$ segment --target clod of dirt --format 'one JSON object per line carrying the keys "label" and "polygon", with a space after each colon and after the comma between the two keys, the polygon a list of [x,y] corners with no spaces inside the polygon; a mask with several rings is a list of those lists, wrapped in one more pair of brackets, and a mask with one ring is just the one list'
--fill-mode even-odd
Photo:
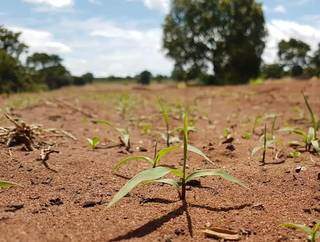
{"label": "clod of dirt", "polygon": [[99,201],[85,201],[82,206],[84,208],[90,208],[94,207],[98,205],[102,205],[102,201],[101,200]]}
{"label": "clod of dirt", "polygon": [[234,138],[232,137],[230,137],[228,138],[221,143],[224,144],[229,144],[233,142],[234,140]]}
{"label": "clod of dirt", "polygon": [[12,205],[8,205],[5,210],[5,212],[15,212],[23,208],[24,206],[24,204],[10,204]]}
{"label": "clod of dirt", "polygon": [[63,201],[59,198],[55,198],[57,199],[51,199],[49,200],[49,204],[52,206],[58,206],[63,205]]}
{"label": "clod of dirt", "polygon": [[232,144],[228,144],[226,147],[227,150],[231,151],[235,151],[236,149],[234,145]]}

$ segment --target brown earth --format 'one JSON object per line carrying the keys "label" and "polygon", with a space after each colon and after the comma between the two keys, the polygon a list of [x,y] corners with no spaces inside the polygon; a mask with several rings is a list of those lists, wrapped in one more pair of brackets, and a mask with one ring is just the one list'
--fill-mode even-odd
{"label": "brown earth", "polygon": [[[157,85],[145,88],[136,86],[106,85],[98,84],[81,88],[68,88],[48,93],[15,95],[8,97],[0,96],[2,111],[21,118],[28,124],[41,124],[43,128],[54,128],[66,130],[76,137],[75,141],[63,135],[54,138],[51,132],[40,138],[52,144],[59,153],[51,154],[48,161],[49,169],[38,159],[41,150],[27,151],[21,146],[7,148],[3,143],[0,148],[0,179],[12,181],[24,186],[0,191],[0,241],[118,241],[122,240],[145,241],[213,241],[203,234],[202,230],[208,226],[222,227],[238,231],[244,241],[304,241],[304,235],[281,227],[281,223],[292,222],[311,225],[320,218],[320,157],[305,151],[299,158],[286,158],[291,149],[287,142],[298,138],[278,130],[286,126],[297,126],[305,130],[310,126],[309,115],[304,103],[301,90],[308,95],[315,113],[320,114],[320,80],[298,81],[282,80],[254,86],[202,87],[178,88],[167,85]],[[188,206],[186,212],[173,188],[161,184],[139,187],[113,207],[107,209],[106,204],[128,179],[149,165],[142,162],[132,162],[114,175],[111,170],[116,161],[128,155],[126,150],[120,147],[107,148],[118,140],[117,134],[108,127],[92,123],[87,114],[113,122],[119,127],[130,127],[133,155],[139,154],[153,156],[154,139],[158,139],[160,148],[165,146],[165,142],[158,135],[165,130],[156,102],[157,97],[162,97],[174,107],[171,122],[172,129],[181,126],[179,115],[182,106],[189,105],[196,132],[191,132],[190,143],[202,149],[214,161],[213,166],[196,155],[190,155],[188,170],[203,168],[223,168],[249,185],[249,190],[216,178],[203,178],[200,185],[205,188],[191,187],[187,195]],[[251,131],[256,117],[273,113],[278,115],[276,126],[277,150],[283,150],[283,159],[275,159],[276,150],[267,150],[267,165],[260,166],[261,153],[251,158],[251,150],[258,145],[265,121],[260,122],[256,129],[256,134],[249,140],[242,138],[246,131]],[[97,150],[90,150],[86,138],[97,136],[104,140]],[[164,158],[164,164],[180,164],[182,152],[177,152]],[[223,144],[225,128],[230,128],[234,147]],[[127,93],[129,98],[121,113],[120,98],[125,99]],[[76,110],[56,100],[65,101],[82,110]],[[12,125],[3,117],[0,126],[6,127]],[[266,123],[271,127],[271,120],[267,118]],[[144,148],[148,151],[141,152],[138,147]],[[147,123],[152,131],[148,133]]]}

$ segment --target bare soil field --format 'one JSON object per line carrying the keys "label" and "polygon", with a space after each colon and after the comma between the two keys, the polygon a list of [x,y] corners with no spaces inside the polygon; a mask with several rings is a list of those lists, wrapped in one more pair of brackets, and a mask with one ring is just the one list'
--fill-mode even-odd
{"label": "bare soil field", "polygon": [[[147,87],[132,85],[113,85],[97,84],[80,88],[72,87],[48,93],[0,96],[2,112],[23,120],[27,124],[39,124],[42,131],[36,141],[41,148],[30,151],[22,145],[7,147],[5,143],[0,145],[0,179],[15,182],[22,186],[0,190],[0,241],[120,241],[124,240],[141,241],[215,241],[215,239],[206,237],[202,230],[213,227],[220,227],[236,231],[244,241],[305,241],[304,234],[281,227],[281,224],[289,222],[311,225],[320,219],[320,156],[301,150],[301,155],[293,158],[289,155],[294,151],[287,143],[298,139],[296,135],[281,131],[285,126],[298,127],[306,131],[310,125],[310,118],[301,92],[307,94],[314,113],[320,115],[320,80],[297,81],[281,80],[254,86],[198,87],[177,87],[173,85],[154,85]],[[200,184],[188,187],[187,197],[188,207],[183,207],[176,191],[167,185],[157,184],[139,187],[111,208],[106,206],[119,189],[138,172],[148,167],[147,163],[134,160],[114,174],[111,167],[120,159],[130,155],[146,155],[152,157],[154,152],[154,142],[158,139],[158,149],[167,146],[160,134],[166,130],[157,103],[159,96],[171,106],[170,125],[171,130],[182,126],[181,111],[184,106],[189,106],[191,123],[196,128],[190,135],[190,143],[198,147],[212,160],[213,165],[197,155],[191,154],[188,161],[188,171],[203,168],[223,168],[249,186],[249,190],[215,177],[200,179]],[[274,128],[276,146],[267,150],[265,165],[261,165],[261,153],[251,155],[253,149],[258,145],[266,123],[270,131],[274,113],[277,117]],[[118,134],[109,127],[91,121],[97,119],[109,120],[119,128],[128,128],[131,139],[130,151],[118,145]],[[161,163],[169,165],[179,165],[183,156],[181,152],[177,151],[165,157]],[[100,137],[101,143],[94,150],[90,148],[86,138]],[[3,116],[0,127],[9,127],[13,124]],[[44,159],[44,148],[51,146],[54,151]],[[234,138],[226,142],[227,136]]]}

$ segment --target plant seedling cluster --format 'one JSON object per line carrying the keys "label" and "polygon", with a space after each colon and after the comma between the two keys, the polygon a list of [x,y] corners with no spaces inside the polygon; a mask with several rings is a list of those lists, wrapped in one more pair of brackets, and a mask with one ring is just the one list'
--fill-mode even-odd
{"label": "plant seedling cluster", "polygon": [[[151,158],[144,159],[153,164],[153,167],[140,172],[126,183],[113,198],[108,205],[110,207],[119,201],[127,195],[131,191],[140,184],[161,183],[171,185],[177,189],[179,194],[180,199],[185,202],[186,200],[186,184],[191,181],[198,179],[202,177],[213,176],[218,176],[231,182],[235,183],[244,187],[246,187],[241,181],[230,175],[225,171],[221,169],[209,169],[197,170],[189,174],[187,173],[188,147],[188,116],[186,111],[184,115],[183,136],[183,163],[181,168],[171,167],[166,166],[162,165],[157,166],[156,163],[159,159],[156,158],[152,160]],[[165,177],[170,174],[178,179],[167,178]],[[167,149],[165,153],[170,153]]]}
{"label": "plant seedling cluster", "polygon": [[128,129],[118,128],[110,122],[105,120],[94,120],[93,122],[97,124],[101,124],[106,125],[112,128],[112,130],[113,130],[118,133],[119,137],[120,145],[126,148],[127,151],[129,151],[131,147],[130,136]]}
{"label": "plant seedling cluster", "polygon": [[295,134],[301,138],[301,141],[292,141],[291,140],[290,145],[296,147],[304,147],[306,152],[313,152],[320,153],[320,141],[317,134],[320,128],[320,121],[316,116],[313,111],[308,101],[308,97],[303,94],[304,99],[305,103],[306,106],[310,115],[311,123],[311,127],[309,127],[307,132],[299,128],[285,127],[287,128],[282,129],[282,131],[284,131]]}

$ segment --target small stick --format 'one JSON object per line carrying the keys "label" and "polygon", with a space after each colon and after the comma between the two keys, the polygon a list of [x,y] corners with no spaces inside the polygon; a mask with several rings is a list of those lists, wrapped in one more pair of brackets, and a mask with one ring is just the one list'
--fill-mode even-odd
{"label": "small stick", "polygon": [[43,165],[48,169],[53,172],[57,173],[57,171],[51,168],[50,167],[47,162],[49,159],[49,155],[52,153],[58,153],[60,152],[56,150],[52,150],[50,146],[49,148],[43,149],[41,150],[40,154],[40,158],[38,160],[42,161]]}

